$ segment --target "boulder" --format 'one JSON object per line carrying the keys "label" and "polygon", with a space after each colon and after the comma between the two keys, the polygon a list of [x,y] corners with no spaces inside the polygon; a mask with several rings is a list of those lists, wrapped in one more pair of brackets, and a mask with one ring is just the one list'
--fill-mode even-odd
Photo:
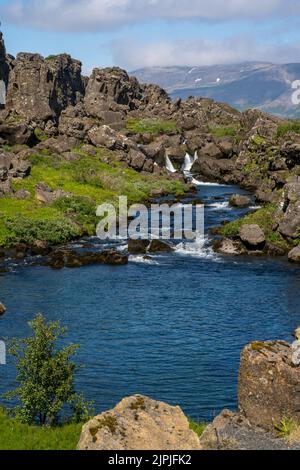
{"label": "boulder", "polygon": [[90,129],[88,133],[88,138],[92,144],[98,147],[102,147],[106,148],[110,150],[122,150],[126,149],[127,145],[127,138],[123,135],[117,132],[107,125],[101,126],[95,126]]}
{"label": "boulder", "polygon": [[300,263],[300,246],[298,246],[294,248],[289,252],[288,257],[289,261],[295,263]]}
{"label": "boulder", "polygon": [[266,239],[264,233],[261,228],[257,225],[250,225],[246,224],[241,227],[239,234],[240,238],[246,247],[251,250],[259,250],[263,249],[266,243]]}
{"label": "boulder", "polygon": [[145,254],[147,253],[147,249],[150,243],[150,241],[148,240],[134,240],[130,239],[128,242],[128,252],[131,254]]}
{"label": "boulder", "polygon": [[31,197],[31,193],[28,191],[24,189],[23,189],[16,191],[14,194],[14,198],[16,199],[23,200],[30,199]]}
{"label": "boulder", "polygon": [[276,342],[256,342],[247,346],[242,353],[239,375],[239,384],[238,391],[240,411],[244,414],[251,424],[273,431],[275,426],[279,425],[283,419],[292,419],[300,423],[300,368],[295,366],[292,362],[293,350],[290,344],[280,341]]}
{"label": "boulder", "polygon": [[89,421],[83,428],[78,446],[78,450],[84,451],[88,450],[107,451],[136,451],[151,450],[160,451],[201,450],[199,439],[197,435],[189,429],[189,422],[179,407],[173,407],[161,402],[155,401],[146,397],[137,395],[122,400],[113,410],[103,413]]}
{"label": "boulder", "polygon": [[5,314],[7,310],[5,306],[0,301],[0,316],[4,315]]}
{"label": "boulder", "polygon": [[252,203],[251,199],[248,197],[243,195],[237,194],[235,195],[233,195],[230,200],[229,203],[232,207],[244,208],[249,207]]}
{"label": "boulder", "polygon": [[143,168],[145,163],[146,163],[146,159],[145,155],[141,152],[137,150],[131,149],[128,155],[128,158],[129,164],[134,170],[138,171],[142,171]]}
{"label": "boulder", "polygon": [[220,241],[217,241],[217,242],[215,246],[215,251],[221,254],[226,255],[231,255],[231,256],[244,254],[247,252],[239,241],[233,240],[226,238],[225,238]]}
{"label": "boulder", "polygon": [[150,253],[169,253],[173,251],[173,250],[172,246],[165,242],[160,240],[152,240],[149,246],[148,251]]}

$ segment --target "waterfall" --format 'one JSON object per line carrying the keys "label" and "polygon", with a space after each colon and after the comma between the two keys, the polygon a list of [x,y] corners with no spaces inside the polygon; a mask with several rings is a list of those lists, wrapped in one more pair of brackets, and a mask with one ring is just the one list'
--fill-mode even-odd
{"label": "waterfall", "polygon": [[188,153],[186,153],[184,163],[182,169],[183,173],[190,172],[192,168],[193,164],[193,161],[191,157]]}
{"label": "waterfall", "polygon": [[172,173],[176,173],[177,170],[174,167],[168,155],[166,153],[166,169],[170,172]]}

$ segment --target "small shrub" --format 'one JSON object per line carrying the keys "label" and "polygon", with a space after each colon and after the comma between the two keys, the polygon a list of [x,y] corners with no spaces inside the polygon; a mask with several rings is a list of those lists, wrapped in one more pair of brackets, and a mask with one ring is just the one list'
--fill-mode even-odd
{"label": "small shrub", "polygon": [[18,405],[13,408],[14,415],[24,424],[35,424],[52,426],[57,423],[59,415],[64,407],[68,404],[77,409],[77,418],[81,418],[79,411],[86,411],[80,395],[79,400],[74,388],[74,376],[79,367],[71,360],[78,348],[77,344],[57,349],[57,343],[65,333],[65,329],[61,327],[59,322],[47,322],[42,315],[37,315],[29,324],[33,334],[29,337],[22,340],[14,340],[8,352],[13,356],[17,371],[16,380],[19,386],[14,390],[6,394],[7,399],[18,399]]}
{"label": "small shrub", "polygon": [[294,420],[286,418],[283,418],[282,420],[275,428],[278,433],[278,437],[283,438],[287,438],[294,432],[295,432],[298,426],[296,422]]}

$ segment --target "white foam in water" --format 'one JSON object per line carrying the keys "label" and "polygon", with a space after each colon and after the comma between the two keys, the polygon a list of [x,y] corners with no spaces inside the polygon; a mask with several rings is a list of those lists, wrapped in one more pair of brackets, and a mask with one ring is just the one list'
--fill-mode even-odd
{"label": "white foam in water", "polygon": [[181,255],[191,256],[200,258],[204,258],[217,260],[219,258],[213,250],[211,246],[208,245],[208,239],[200,235],[194,241],[185,241],[181,243],[175,248],[175,252]]}
{"label": "white foam in water", "polygon": [[160,263],[155,259],[151,257],[148,258],[143,255],[139,255],[133,256],[132,254],[129,258],[130,263],[131,262],[143,264],[152,265],[159,265]]}
{"label": "white foam in water", "polygon": [[225,202],[221,202],[210,204],[206,207],[211,208],[214,210],[224,210],[224,209],[228,210],[232,210],[232,206],[231,208],[228,201],[223,201]]}

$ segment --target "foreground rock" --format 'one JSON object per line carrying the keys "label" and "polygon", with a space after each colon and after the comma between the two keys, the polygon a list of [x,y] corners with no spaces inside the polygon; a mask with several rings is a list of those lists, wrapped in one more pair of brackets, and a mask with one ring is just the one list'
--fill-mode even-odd
{"label": "foreground rock", "polygon": [[114,265],[119,266],[128,264],[128,256],[114,250],[105,250],[101,252],[78,253],[78,252],[71,250],[57,250],[52,253],[49,260],[46,264],[55,269],[61,269],[65,267],[70,268],[79,268],[83,266],[102,264],[109,265]]}
{"label": "foreground rock", "polygon": [[155,401],[149,398],[137,395],[123,400],[112,410],[101,414],[90,421],[84,426],[82,432],[78,446],[78,450],[113,450],[117,451],[152,450],[201,450],[198,436],[194,432],[189,429],[189,422],[179,407],[173,407],[161,402]]}
{"label": "foreground rock", "polygon": [[234,256],[241,255],[246,253],[246,251],[243,247],[240,241],[236,240],[232,240],[227,238],[224,238],[223,240],[217,241],[214,247],[215,251],[223,255],[227,255]]}
{"label": "foreground rock", "polygon": [[280,439],[274,434],[269,433],[258,427],[252,426],[246,418],[241,414],[232,412],[228,410],[224,410],[204,432],[200,439],[200,442],[204,450],[287,450],[300,450],[300,444],[294,443],[289,444],[285,439]]}
{"label": "foreground rock", "polygon": [[249,421],[252,424],[274,432],[275,427],[284,419],[292,419],[300,423],[300,368],[293,365],[293,357],[294,351],[290,344],[283,342],[257,342],[251,344],[244,349],[241,356],[241,362],[239,376],[239,389],[238,393],[240,410]]}
{"label": "foreground rock", "polygon": [[0,303],[0,316],[4,315],[5,314],[7,310],[5,306],[3,305],[5,304]]}

